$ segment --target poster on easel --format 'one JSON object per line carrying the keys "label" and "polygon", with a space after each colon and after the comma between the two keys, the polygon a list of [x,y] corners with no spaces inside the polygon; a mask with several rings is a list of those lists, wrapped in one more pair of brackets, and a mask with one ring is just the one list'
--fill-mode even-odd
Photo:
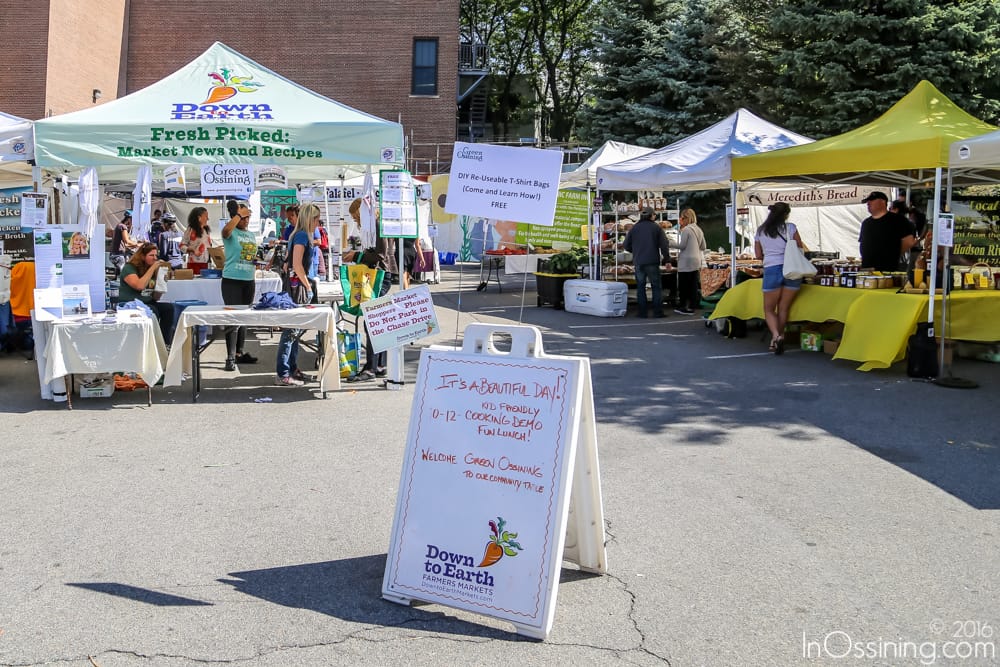
{"label": "poster on easel", "polygon": [[[383,598],[405,605],[417,599],[474,612],[512,623],[520,634],[545,639],[552,627],[562,560],[575,562],[585,571],[605,573],[604,526],[589,359],[545,354],[537,327],[476,325],[467,326],[461,350],[427,348],[422,351],[382,591]],[[500,352],[493,342],[497,333],[511,337],[510,352]]]}
{"label": "poster on easel", "polygon": [[383,238],[418,238],[418,212],[416,191],[412,177],[407,170],[381,170],[379,187],[380,233]]}

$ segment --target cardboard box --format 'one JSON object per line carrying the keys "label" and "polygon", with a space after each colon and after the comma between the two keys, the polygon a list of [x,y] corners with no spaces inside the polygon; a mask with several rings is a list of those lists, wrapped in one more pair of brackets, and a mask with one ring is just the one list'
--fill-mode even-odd
{"label": "cardboard box", "polygon": [[194,276],[193,270],[189,269],[175,269],[171,278],[173,280],[192,280]]}
{"label": "cardboard box", "polygon": [[831,356],[835,354],[840,344],[840,340],[834,339],[828,340],[823,340],[823,352]]}
{"label": "cardboard box", "polygon": [[107,379],[88,383],[81,383],[77,385],[78,391],[79,398],[105,398],[113,395],[115,388],[113,380],[105,380]]}
{"label": "cardboard box", "polygon": [[800,346],[802,350],[818,352],[822,350],[823,336],[821,333],[813,331],[803,331],[800,335]]}

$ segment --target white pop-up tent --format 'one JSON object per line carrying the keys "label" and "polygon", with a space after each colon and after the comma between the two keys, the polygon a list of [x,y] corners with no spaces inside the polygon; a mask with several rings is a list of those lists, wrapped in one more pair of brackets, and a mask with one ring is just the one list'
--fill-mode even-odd
{"label": "white pop-up tent", "polygon": [[614,141],[607,141],[589,156],[587,160],[572,170],[563,172],[560,177],[560,188],[580,188],[595,187],[597,183],[597,177],[596,172],[599,167],[618,163],[653,152],[655,149]]}
{"label": "white pop-up tent", "polygon": [[949,151],[949,166],[952,171],[961,173],[963,183],[978,181],[987,184],[994,184],[1000,181],[1000,130],[951,143]]}
{"label": "white pop-up tent", "polygon": [[31,169],[28,163],[34,156],[34,147],[32,122],[26,119],[0,112],[0,187],[27,184],[31,182]]}
{"label": "white pop-up tent", "polygon": [[73,171],[83,167],[97,167],[103,180],[132,180],[139,165],[152,165],[155,179],[169,165],[243,164],[284,166],[290,179],[300,182],[357,175],[368,165],[402,165],[403,135],[401,126],[349,107],[297,85],[217,41],[195,60],[164,79],[127,96],[93,108],[41,120],[35,123],[36,164],[47,169]]}
{"label": "white pop-up tent", "polygon": [[598,167],[596,174],[598,190],[609,191],[668,190],[672,191],[721,189],[730,188],[732,181],[731,161],[733,157],[742,156],[808,143],[813,140],[763,120],[745,109],[740,109],[721,121],[693,135],[651,152],[619,163]]}

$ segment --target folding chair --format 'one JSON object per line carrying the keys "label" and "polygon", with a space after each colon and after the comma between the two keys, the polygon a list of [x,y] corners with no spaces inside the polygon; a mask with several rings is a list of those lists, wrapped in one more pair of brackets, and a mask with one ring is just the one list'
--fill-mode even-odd
{"label": "folding chair", "polygon": [[[356,345],[353,354],[345,347],[348,360],[356,364],[350,369],[342,364],[341,375],[356,373],[361,364],[359,336],[360,325],[363,315],[362,304],[375,298],[380,294],[383,282],[387,278],[384,270],[370,268],[363,264],[349,264],[340,266],[340,280],[344,300],[337,306],[344,321],[353,322],[353,334],[345,333],[352,336]],[[341,350],[338,344],[338,356]]]}

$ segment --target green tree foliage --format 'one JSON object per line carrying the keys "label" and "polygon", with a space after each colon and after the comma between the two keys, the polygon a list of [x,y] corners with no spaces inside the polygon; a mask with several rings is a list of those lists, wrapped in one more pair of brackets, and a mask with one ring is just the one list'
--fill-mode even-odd
{"label": "green tree foliage", "polygon": [[760,103],[789,128],[817,138],[849,131],[877,117],[925,78],[970,113],[987,120],[996,120],[1000,107],[997,100],[998,51],[997,4],[990,0],[942,1],[920,0],[809,0],[786,2],[776,9],[770,22],[769,59],[773,69],[771,85],[760,87]]}
{"label": "green tree foliage", "polygon": [[524,120],[533,118],[535,110],[529,100],[518,92],[518,82],[523,80],[528,69],[530,53],[533,47],[534,35],[531,26],[535,18],[519,0],[461,0],[461,19],[463,39],[469,42],[486,46],[489,50],[490,88],[490,107],[492,114],[495,134],[509,137],[511,125]]}
{"label": "green tree foliage", "polygon": [[596,146],[608,140],[616,140],[653,147],[660,145],[658,137],[650,136],[649,109],[660,108],[662,101],[658,94],[659,83],[651,72],[656,60],[656,46],[664,41],[662,16],[666,10],[664,5],[675,6],[675,2],[666,3],[661,0],[632,1],[626,0],[609,0],[602,7],[596,27],[597,35],[594,57],[598,64],[590,86],[590,99],[587,107],[582,110],[580,133],[582,139]]}
{"label": "green tree foliage", "polygon": [[757,86],[762,77],[759,30],[767,3],[729,2],[718,0],[653,0],[645,3],[627,2],[609,3],[604,13],[598,58],[601,65],[593,83],[593,104],[583,112],[583,136],[595,145],[611,138],[648,146],[663,146],[705,128],[753,101]]}
{"label": "green tree foliage", "polygon": [[525,0],[524,5],[534,19],[530,24],[534,40],[534,47],[530,59],[537,99],[542,103],[543,117],[546,121],[548,139],[555,141],[569,141],[574,133],[577,115],[584,101],[589,69],[592,67],[594,35],[593,28],[601,3],[597,0]]}

